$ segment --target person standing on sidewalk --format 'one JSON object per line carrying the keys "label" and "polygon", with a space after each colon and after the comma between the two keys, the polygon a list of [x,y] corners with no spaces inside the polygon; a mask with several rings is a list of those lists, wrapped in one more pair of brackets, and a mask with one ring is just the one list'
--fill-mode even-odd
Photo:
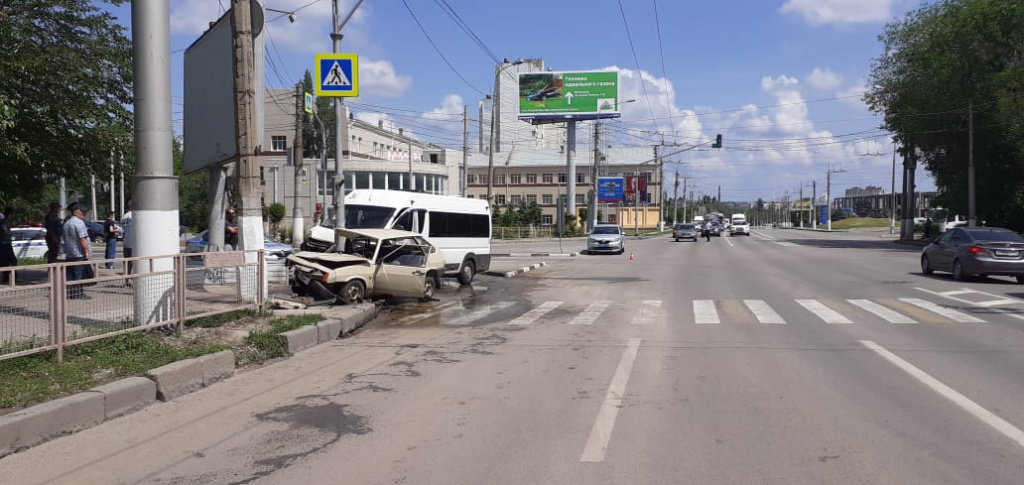
{"label": "person standing on sidewalk", "polygon": [[113,261],[116,257],[116,249],[117,241],[116,226],[114,222],[115,213],[111,210],[108,214],[106,219],[103,224],[104,240],[106,244],[105,257],[106,261],[105,268],[109,269],[113,269],[114,265]]}
{"label": "person standing on sidewalk", "polygon": [[[11,267],[17,266],[18,262],[13,249],[13,234],[12,230],[13,220],[17,211],[12,207],[7,207],[3,212],[4,219],[0,219],[0,268]],[[16,273],[12,271],[4,271],[0,276],[0,283],[7,284]]]}
{"label": "person standing on sidewalk", "polygon": [[60,203],[54,202],[49,205],[49,212],[46,217],[45,223],[46,235],[46,242],[48,250],[47,255],[47,263],[52,264],[57,262],[60,251],[62,229],[63,223],[59,215]]}
{"label": "person standing on sidewalk", "polygon": [[224,245],[225,243],[225,250],[232,251],[236,250],[238,245],[238,228],[236,220],[236,213],[234,208],[229,208],[226,213],[225,230]]}
{"label": "person standing on sidewalk", "polygon": [[[131,208],[131,202],[127,206],[127,211],[122,217],[121,223],[123,232],[123,258],[130,258],[133,256],[134,236],[133,222]],[[132,261],[125,261],[125,274],[127,275],[132,273],[133,265]]]}
{"label": "person standing on sidewalk", "polygon": [[[68,208],[72,215],[66,220],[63,226],[63,242],[67,262],[89,262],[91,254],[88,230],[84,222],[88,208],[74,201]],[[69,284],[73,282],[85,279],[86,264],[73,264],[66,267],[66,279]],[[89,297],[85,293],[82,285],[68,286],[67,297],[73,299],[85,299]]]}

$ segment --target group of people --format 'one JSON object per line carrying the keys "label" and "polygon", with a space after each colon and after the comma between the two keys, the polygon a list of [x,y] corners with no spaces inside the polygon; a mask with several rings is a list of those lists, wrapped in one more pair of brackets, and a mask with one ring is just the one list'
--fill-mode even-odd
{"label": "group of people", "polygon": [[[58,263],[58,257],[63,249],[65,263],[88,262],[92,260],[90,236],[86,220],[89,208],[77,202],[73,202],[67,206],[68,215],[62,219],[60,215],[61,204],[55,202],[50,204],[44,225],[47,248],[47,264]],[[19,264],[13,249],[13,222],[17,211],[9,206],[0,219],[0,267],[13,267]],[[114,268],[113,261],[116,257],[117,229],[114,219],[115,215],[111,210],[107,215],[102,227],[105,248],[106,268]],[[132,228],[132,214],[129,206],[121,221],[124,233],[123,254],[124,258],[131,258],[134,242],[134,232]],[[91,264],[67,265],[66,278],[67,282],[77,281],[93,277]],[[81,285],[69,285],[68,298],[79,299],[88,297],[83,293]],[[11,271],[4,271],[0,276],[5,284],[15,274]],[[125,274],[132,272],[131,262],[125,264]]]}

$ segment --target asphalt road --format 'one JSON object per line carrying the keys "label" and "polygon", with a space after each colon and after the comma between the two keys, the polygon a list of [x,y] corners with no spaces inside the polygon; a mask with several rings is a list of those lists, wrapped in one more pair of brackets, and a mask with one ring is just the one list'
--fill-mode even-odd
{"label": "asphalt road", "polygon": [[515,279],[479,278],[487,292],[445,290],[438,302],[395,307],[357,336],[314,348],[284,362],[242,374],[210,388],[0,460],[3,483],[291,484],[300,483],[419,484],[1020,484],[1024,475],[1024,290],[1005,277],[959,283],[944,275],[925,277],[918,270],[918,248],[901,246],[874,234],[757,230],[753,236],[674,243],[669,237],[627,241],[636,260],[616,255],[548,259],[548,266]]}

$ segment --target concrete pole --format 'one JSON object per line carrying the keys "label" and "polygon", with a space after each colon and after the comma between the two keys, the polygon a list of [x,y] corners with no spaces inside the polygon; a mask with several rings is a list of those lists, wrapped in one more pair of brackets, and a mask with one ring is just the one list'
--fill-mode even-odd
{"label": "concrete pole", "polygon": [[687,185],[688,177],[683,177],[683,213],[682,222],[686,223],[689,219],[687,217],[687,200],[686,196],[687,192]]}
{"label": "concrete pole", "polygon": [[[678,200],[679,178],[678,169],[675,174],[675,179],[673,195],[673,223],[678,223],[679,216],[678,213]],[[685,188],[684,191],[685,194]]]}
{"label": "concrete pole", "polygon": [[[149,257],[179,254],[179,208],[177,182],[173,169],[171,89],[169,0],[153,0],[145,2],[133,2],[131,8],[132,18],[133,46],[135,173],[132,181],[134,198],[133,223],[135,227],[134,256]],[[173,280],[162,276],[143,277],[135,283],[134,318],[135,324],[145,324],[175,317],[174,310],[177,304],[174,298]],[[135,264],[136,275],[174,270],[175,259],[163,258]]]}
{"label": "concrete pole", "polygon": [[827,176],[826,196],[827,216],[827,230],[831,231],[832,227],[832,213],[830,192],[831,190],[831,184],[830,179],[832,171],[830,170]]}
{"label": "concrete pole", "polygon": [[300,194],[302,186],[303,157],[302,134],[303,110],[304,98],[302,84],[297,82],[296,89],[295,117],[296,115],[295,135],[293,141],[293,154],[292,158],[294,166],[294,185],[292,215],[292,246],[297,249],[302,245],[304,238],[304,216]]}
{"label": "concrete pole", "polygon": [[63,219],[66,210],[67,202],[66,181],[65,177],[61,177],[60,180],[59,197],[58,201],[61,207],[59,213],[61,218]]}
{"label": "concrete pole", "polygon": [[413,161],[412,147],[411,138],[407,138],[407,147],[409,163],[409,174],[411,180],[414,174]]}
{"label": "concrete pole", "polygon": [[598,219],[598,214],[599,192],[600,188],[598,183],[599,175],[600,149],[600,124],[595,120],[593,137],[594,149],[592,172],[592,183],[593,191],[591,201],[592,210],[588,212],[589,226],[591,233],[596,226]]}
{"label": "concrete pole", "polygon": [[464,126],[463,137],[463,153],[461,185],[461,196],[465,198],[468,194],[468,142],[469,138],[468,123],[468,105],[464,105],[464,118],[463,122]]}
{"label": "concrete pole", "polygon": [[893,146],[892,167],[891,196],[890,223],[890,228],[889,235],[895,235],[895,221],[896,199],[895,185],[896,163],[896,147],[895,140],[894,138]]}
{"label": "concrete pole", "polygon": [[94,174],[91,174],[90,179],[91,200],[91,204],[90,206],[92,213],[89,217],[92,220],[98,219],[96,215],[98,212],[97,202],[96,187],[96,178]]}
{"label": "concrete pole", "polygon": [[[566,123],[567,137],[566,150],[567,172],[567,191],[566,206],[567,212],[575,217],[577,213],[575,200],[576,192],[576,167],[575,163],[576,141],[576,120],[571,120]],[[579,221],[578,220],[573,223],[574,228],[578,227]]]}
{"label": "concrete pole", "polygon": [[[495,116],[497,101],[496,95],[492,100],[491,119],[488,156],[488,171],[487,200],[489,208],[493,206],[494,169],[494,153],[496,149],[496,144],[495,139],[496,135],[495,122]],[[495,80],[495,92],[497,92],[498,76],[496,73]]]}
{"label": "concrete pole", "polygon": [[639,207],[640,187],[639,178],[640,172],[638,167],[634,173],[633,183],[634,205],[633,220],[634,218],[634,235],[639,237]]}
{"label": "concrete pole", "polygon": [[812,225],[812,229],[816,230],[817,226],[818,214],[816,214],[816,180],[812,180],[812,194],[810,206],[809,215],[811,219]]}
{"label": "concrete pole", "polygon": [[[335,119],[335,167],[332,183],[333,188],[334,228],[345,228],[344,199],[345,194],[344,181],[344,174],[342,168],[342,157],[349,152],[348,112],[344,104],[344,98],[338,97],[334,101]],[[332,51],[340,54],[341,41],[343,37],[341,33],[342,28],[360,6],[363,0],[359,0],[349,13],[345,20],[339,24],[339,9],[338,0],[333,0],[333,6],[332,23],[333,31],[330,35],[333,46]],[[344,239],[335,233],[335,247],[343,249]]]}
{"label": "concrete pole", "polygon": [[122,217],[126,211],[125,198],[125,194],[123,164],[123,156],[121,161],[122,161],[120,173],[120,194],[119,201],[121,209],[121,213]]}
{"label": "concrete pole", "polygon": [[225,193],[226,183],[228,177],[226,165],[208,167],[209,180],[208,185],[210,206],[207,251],[223,251],[225,242],[225,221],[227,206],[227,198]]}
{"label": "concrete pole", "polygon": [[[233,30],[233,58],[235,73],[236,118],[238,153],[237,173],[240,199],[239,250],[263,249],[263,235],[262,214],[259,195],[259,160],[255,155],[257,144],[257,135],[254,130],[255,124],[254,62],[250,2],[245,0],[232,0],[233,13],[232,20]],[[247,256],[247,260],[255,261],[255,257]],[[254,293],[243,298],[255,298]]]}
{"label": "concrete pole", "polygon": [[115,166],[112,160],[111,165],[110,183],[109,187],[110,205],[110,212],[114,212],[116,216],[115,195],[116,191]]}
{"label": "concrete pole", "polygon": [[975,181],[974,147],[973,126],[973,103],[969,107],[968,152],[968,227],[976,227],[976,204]]}

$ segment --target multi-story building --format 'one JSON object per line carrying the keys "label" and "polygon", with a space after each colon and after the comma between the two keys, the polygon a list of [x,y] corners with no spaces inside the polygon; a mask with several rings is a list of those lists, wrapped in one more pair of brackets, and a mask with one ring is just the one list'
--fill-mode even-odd
{"label": "multi-story building", "polygon": [[545,71],[545,66],[543,58],[521,60],[513,62],[504,62],[495,66],[495,97],[488,95],[478,103],[479,153],[490,153],[491,120],[494,119],[495,152],[504,152],[514,145],[519,149],[564,150],[565,136],[561,125],[535,125],[518,119],[518,104],[519,100],[518,79],[520,73]]}

